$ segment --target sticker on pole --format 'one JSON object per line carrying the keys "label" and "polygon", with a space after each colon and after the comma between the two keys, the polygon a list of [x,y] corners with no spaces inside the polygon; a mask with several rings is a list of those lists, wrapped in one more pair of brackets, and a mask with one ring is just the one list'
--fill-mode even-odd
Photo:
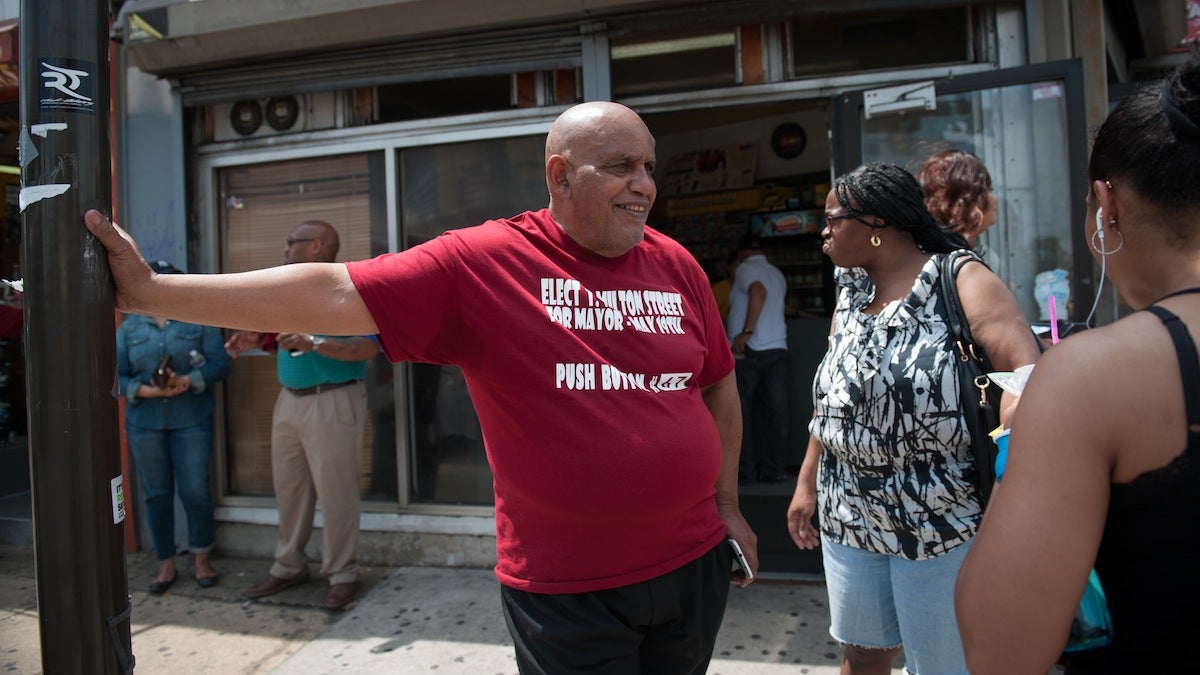
{"label": "sticker on pole", "polygon": [[114,524],[120,524],[125,518],[125,506],[123,488],[123,476],[119,475],[111,480],[111,490],[113,514],[113,520]]}
{"label": "sticker on pole", "polygon": [[41,110],[68,110],[86,112],[96,112],[95,94],[96,86],[94,81],[95,63],[66,59],[47,59],[40,62],[41,76],[39,91],[39,106]]}

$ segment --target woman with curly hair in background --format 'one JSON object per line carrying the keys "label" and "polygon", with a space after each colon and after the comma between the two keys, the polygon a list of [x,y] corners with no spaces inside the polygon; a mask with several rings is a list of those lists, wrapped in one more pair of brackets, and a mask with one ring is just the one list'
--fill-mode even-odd
{"label": "woman with curly hair in background", "polygon": [[973,250],[993,269],[997,268],[998,256],[979,241],[980,235],[997,222],[997,197],[993,189],[992,179],[984,163],[974,154],[956,149],[948,149],[936,153],[926,160],[917,174],[928,210],[939,223],[964,237]]}

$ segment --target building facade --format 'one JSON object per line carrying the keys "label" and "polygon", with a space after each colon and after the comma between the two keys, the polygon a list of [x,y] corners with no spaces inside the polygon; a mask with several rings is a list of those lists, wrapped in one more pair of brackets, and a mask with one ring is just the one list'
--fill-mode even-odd
{"label": "building facade", "polygon": [[[832,178],[866,161],[889,160],[913,167],[938,148],[953,146],[973,151],[990,166],[1000,199],[999,221],[984,240],[1032,323],[1044,321],[1038,280],[1055,273],[1069,282],[1068,320],[1076,324],[1110,322],[1121,310],[1120,299],[1103,293],[1081,235],[1088,135],[1108,111],[1109,92],[1170,69],[1196,3],[1183,0],[1132,3],[1091,0],[976,2],[713,0],[451,0],[193,0],[126,0],[115,17],[116,217],[134,234],[147,257],[164,258],[195,272],[233,272],[281,264],[284,236],[303,219],[324,219],[340,229],[343,261],[405,249],[452,229],[546,205],[541,149],[550,123],[567,106],[587,100],[619,100],[641,113],[658,140],[659,196],[650,225],[676,237],[703,262],[720,260],[740,234],[754,230],[770,238],[769,257],[788,275],[794,409],[791,444],[797,466],[806,442],[811,374],[822,352],[832,305],[831,270],[818,251],[819,213]],[[377,563],[487,566],[494,562],[491,477],[468,393],[457,368],[387,362],[380,356],[368,373],[372,418],[362,455],[362,559]],[[216,473],[219,548],[237,554],[270,556],[275,522],[270,475],[269,426],[277,386],[271,357],[241,357],[223,388]],[[795,551],[781,525],[791,486],[743,495],[743,504],[761,539],[764,571],[780,574],[819,573],[818,559]]]}

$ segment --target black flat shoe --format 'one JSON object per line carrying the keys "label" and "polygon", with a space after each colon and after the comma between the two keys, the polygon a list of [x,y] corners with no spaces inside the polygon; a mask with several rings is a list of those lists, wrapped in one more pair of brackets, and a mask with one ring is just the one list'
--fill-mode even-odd
{"label": "black flat shoe", "polygon": [[198,586],[202,588],[210,588],[215,586],[219,583],[220,575],[215,573],[214,575],[206,577],[198,577],[195,579]]}
{"label": "black flat shoe", "polygon": [[176,576],[169,580],[165,581],[154,581],[147,587],[150,594],[163,594],[174,584],[178,577],[178,573]]}

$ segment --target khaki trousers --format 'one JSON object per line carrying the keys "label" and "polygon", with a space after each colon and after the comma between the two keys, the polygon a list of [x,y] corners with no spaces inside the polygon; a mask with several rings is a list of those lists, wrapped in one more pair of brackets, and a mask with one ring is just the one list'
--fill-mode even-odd
{"label": "khaki trousers", "polygon": [[306,396],[296,396],[285,388],[278,395],[272,419],[272,471],[279,516],[279,535],[271,575],[280,578],[292,578],[307,570],[308,559],[304,550],[312,534],[315,505],[320,500],[323,522],[321,546],[322,561],[321,572],[333,585],[357,580],[357,553],[360,506],[359,484],[361,456],[368,408],[365,386],[358,384]]}

